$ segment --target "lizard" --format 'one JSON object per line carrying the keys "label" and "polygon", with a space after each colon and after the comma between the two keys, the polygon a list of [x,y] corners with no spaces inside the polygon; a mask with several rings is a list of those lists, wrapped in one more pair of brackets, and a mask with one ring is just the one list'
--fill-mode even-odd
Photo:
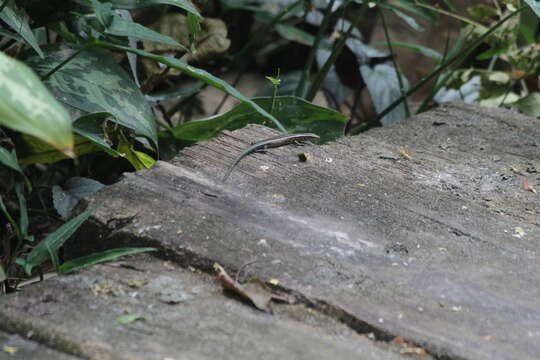
{"label": "lizard", "polygon": [[226,172],[222,180],[224,182],[227,180],[231,173],[239,162],[246,156],[254,152],[258,151],[262,151],[269,148],[275,148],[283,146],[294,143],[298,143],[303,142],[309,140],[315,140],[321,138],[317,135],[312,133],[300,133],[298,134],[289,134],[281,135],[256,142],[244,150],[237,156],[233,162],[229,167]]}

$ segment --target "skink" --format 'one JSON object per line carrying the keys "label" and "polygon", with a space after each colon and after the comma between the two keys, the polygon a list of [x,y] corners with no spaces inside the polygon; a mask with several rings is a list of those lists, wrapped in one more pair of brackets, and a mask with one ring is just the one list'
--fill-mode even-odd
{"label": "skink", "polygon": [[227,170],[222,180],[224,182],[227,180],[231,173],[239,162],[246,156],[254,152],[264,150],[268,148],[275,148],[294,143],[298,143],[310,140],[315,140],[321,138],[317,135],[312,133],[301,133],[299,134],[292,134],[282,135],[274,137],[259,141],[255,143],[243,151],[238,155],[230,166]]}

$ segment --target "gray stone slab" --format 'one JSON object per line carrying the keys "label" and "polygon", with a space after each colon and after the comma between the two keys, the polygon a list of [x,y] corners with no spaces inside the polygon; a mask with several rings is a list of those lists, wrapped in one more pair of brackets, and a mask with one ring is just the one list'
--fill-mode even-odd
{"label": "gray stone slab", "polygon": [[[27,287],[23,292],[0,298],[0,328],[8,327],[21,333],[32,331],[35,338],[53,347],[91,359],[111,360],[250,359],[371,359],[398,360],[403,358],[398,351],[359,335],[342,324],[301,305],[275,305],[275,315],[266,314],[224,293],[215,277],[181,268],[169,262],[143,255],[125,261],[100,265],[73,275],[53,278],[37,285]],[[116,319],[127,314],[144,315],[144,319],[122,325]],[[293,317],[303,321],[294,321]]]}
{"label": "gray stone slab", "polygon": [[[53,350],[34,341],[16,334],[10,334],[0,331],[0,360],[76,360],[80,358],[69,355]],[[28,335],[32,336],[31,331]]]}
{"label": "gray stone slab", "polygon": [[[209,270],[214,260],[231,268],[238,268],[247,261],[256,260],[249,270],[262,279],[279,279],[281,285],[303,301],[344,321],[359,332],[375,331],[382,339],[398,335],[424,346],[434,354],[469,359],[538,359],[540,351],[540,270],[538,255],[540,248],[538,195],[523,188],[524,181],[537,183],[540,161],[538,151],[540,134],[534,120],[503,110],[490,110],[454,103],[406,122],[324,146],[284,147],[247,157],[224,185],[219,180],[235,155],[252,141],[273,135],[274,131],[259,127],[249,127],[187,149],[170,164],[159,162],[149,171],[127,174],[124,180],[103,190],[91,202],[103,204],[93,219],[92,233],[82,237],[68,252],[86,252],[85,243],[104,248],[138,244],[159,246],[180,263]],[[304,164],[297,161],[299,151],[309,153],[311,159]]]}

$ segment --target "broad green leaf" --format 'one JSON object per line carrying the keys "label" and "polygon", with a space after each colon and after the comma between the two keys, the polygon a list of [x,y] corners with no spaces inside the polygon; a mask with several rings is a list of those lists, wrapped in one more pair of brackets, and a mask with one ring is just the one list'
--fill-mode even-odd
{"label": "broad green leaf", "polygon": [[142,152],[134,150],[129,142],[121,135],[120,140],[118,147],[118,151],[131,163],[135,170],[143,170],[151,168],[154,165],[155,161],[152,157]]}
{"label": "broad green leaf", "polygon": [[524,1],[534,12],[539,18],[540,16],[540,1],[536,0],[524,0]]}
{"label": "broad green leaf", "polygon": [[141,314],[126,314],[116,318],[116,321],[121,324],[129,324],[135,321],[143,319],[143,320],[147,320],[149,318],[145,315]]}
{"label": "broad green leaf", "polygon": [[31,275],[32,269],[46,261],[50,258],[49,250],[56,254],[58,250],[73,234],[88,218],[98,207],[92,207],[63,225],[44,239],[35,247],[28,254],[23,262],[24,262],[24,269],[28,275]]}
{"label": "broad green leaf", "polygon": [[52,186],[53,203],[55,208],[64,221],[71,216],[71,212],[80,200],[98,191],[104,187],[104,185],[97,181],[89,178],[79,177],[72,177],[66,181],[63,187],[56,185]]}
{"label": "broad green leaf", "polygon": [[38,44],[37,40],[34,35],[28,23],[28,17],[21,12],[14,4],[6,5],[0,13],[0,19],[2,20],[22,37],[28,45],[32,47],[37,53],[41,57],[43,57],[43,53]]}
{"label": "broad green leaf", "polygon": [[130,52],[166,65],[179,70],[189,75],[223,91],[236,98],[250,105],[262,116],[272,121],[280,131],[287,133],[287,131],[278,120],[254,102],[245,96],[233,87],[224,81],[212,75],[204,70],[189,65],[173,57],[160,56],[140,50],[98,40],[94,40],[93,43],[98,46]]}
{"label": "broad green leaf", "polygon": [[[443,57],[440,53],[431,48],[417,44],[404,42],[391,42],[390,44],[394,47],[399,47],[408,49],[416,52],[432,59],[438,62],[442,61]],[[388,46],[387,42],[374,42],[370,45],[379,46]]]}
{"label": "broad green leaf", "polygon": [[186,86],[186,84],[183,84],[176,86],[163,90],[158,91],[145,95],[145,98],[149,101],[159,101],[174,100],[181,101],[187,99],[192,96],[200,92],[203,88],[203,84],[201,81],[197,81],[191,86]]}
{"label": "broad green leaf", "polygon": [[[284,125],[294,133],[307,132],[313,132],[319,134],[323,143],[341,136],[348,118],[344,115],[332,110],[314,105],[298,97],[287,96],[285,97],[277,97],[275,103],[274,114],[284,120]],[[241,103],[228,112],[204,119],[192,121],[175,127],[172,131],[175,137],[186,142],[193,142],[210,139],[223,130],[234,130],[253,123],[260,124],[266,124],[266,119],[246,103]],[[272,98],[256,98],[252,100],[262,108],[270,110]]]}
{"label": "broad green leaf", "polygon": [[86,139],[92,142],[113,157],[118,157],[119,153],[113,149],[105,137],[101,125],[107,118],[113,117],[113,114],[102,112],[100,113],[95,113],[82,116],[77,119],[73,124],[74,132]]}
{"label": "broad green leaf", "polygon": [[24,174],[18,163],[17,157],[15,149],[13,149],[11,153],[4,148],[0,146],[0,163],[16,171],[22,175],[24,175]]}
{"label": "broad green leaf", "polygon": [[102,262],[112,260],[122,256],[144,252],[155,251],[158,249],[146,247],[148,248],[122,248],[112,249],[82,257],[68,261],[64,262],[58,269],[58,273],[64,274],[92,265]]}
{"label": "broad green leaf", "polygon": [[524,98],[519,100],[515,105],[520,111],[530,116],[535,117],[540,117],[540,92],[533,92],[528,95]]}
{"label": "broad green leaf", "polygon": [[[540,26],[540,17],[538,14],[540,11],[535,12],[533,8],[531,7],[525,9],[520,13],[518,29],[519,33],[517,43],[518,46],[530,45],[536,43],[536,35],[538,30]],[[538,8],[540,8],[540,2],[536,2]]]}
{"label": "broad green leaf", "polygon": [[114,13],[112,9],[112,4],[107,2],[103,3],[97,0],[90,0],[92,6],[92,10],[93,10],[99,22],[106,28],[111,24]]}
{"label": "broad green leaf", "polygon": [[24,64],[0,52],[0,101],[0,124],[17,131],[34,136],[67,154],[72,156],[73,144],[73,139],[70,116],[62,105],[58,103],[32,70]]}
{"label": "broad green leaf", "polygon": [[[402,95],[397,77],[397,73],[394,67],[385,63],[376,65],[372,68],[366,65],[361,65],[360,70],[367,87],[376,110],[379,113],[386,109],[386,108]],[[387,125],[402,120],[406,118],[404,105],[402,104],[380,119],[382,124]],[[402,89],[404,93],[408,86],[407,81],[403,76],[403,80],[406,85],[406,89]]]}
{"label": "broad green leaf", "polygon": [[113,17],[111,23],[106,28],[104,33],[117,36],[133,37],[138,39],[151,41],[181,47],[187,50],[187,48],[169,36],[162,34],[135,22],[126,20],[117,15]]}
{"label": "broad green leaf", "polygon": [[296,42],[305,45],[309,46],[313,46],[315,39],[315,37],[309,33],[302,30],[292,25],[286,24],[278,24],[276,27],[276,31],[284,38],[290,41]]}
{"label": "broad green leaf", "polygon": [[[37,138],[31,136],[23,135],[24,145],[22,149],[20,163],[23,164],[48,163],[52,163],[69,158],[68,156],[45,143]],[[102,149],[93,142],[75,134],[74,139],[75,145],[72,153],[78,156],[100,151]]]}
{"label": "broad green leaf", "polygon": [[[157,145],[157,133],[155,119],[148,103],[130,76],[115,62],[110,54],[104,54],[98,51],[84,50],[70,61],[49,77],[46,83],[56,95],[59,101],[89,113],[106,112],[112,114],[117,122],[126,127],[134,130],[137,135],[145,136]],[[55,44],[44,48],[46,59],[40,59],[34,56],[26,62],[40,74],[44,75],[76,52],[76,49],[63,44]]]}
{"label": "broad green leaf", "polygon": [[115,8],[132,10],[133,9],[147,7],[156,5],[161,4],[165,4],[175,6],[184,10],[202,20],[202,17],[198,11],[191,5],[188,2],[180,0],[111,0],[111,2]]}

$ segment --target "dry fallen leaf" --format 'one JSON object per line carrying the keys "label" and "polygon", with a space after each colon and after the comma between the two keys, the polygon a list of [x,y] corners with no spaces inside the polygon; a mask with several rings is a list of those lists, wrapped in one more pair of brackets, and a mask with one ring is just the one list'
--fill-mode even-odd
{"label": "dry fallen leaf", "polygon": [[234,292],[242,298],[252,303],[257,309],[270,313],[271,311],[269,304],[272,298],[271,290],[261,281],[259,279],[253,278],[249,280],[245,284],[241,284],[228,275],[222,266],[216,263],[213,267],[224,289]]}
{"label": "dry fallen leaf", "polygon": [[265,283],[259,279],[255,278],[251,278],[246,283],[241,284],[230,276],[228,274],[221,265],[215,263],[213,267],[217,274],[223,288],[233,292],[245,300],[251,302],[254,306],[260,310],[270,313],[272,312],[270,305],[271,300],[277,300],[289,303],[292,303],[291,299],[286,298],[277,294],[273,293],[271,289],[267,287]]}

